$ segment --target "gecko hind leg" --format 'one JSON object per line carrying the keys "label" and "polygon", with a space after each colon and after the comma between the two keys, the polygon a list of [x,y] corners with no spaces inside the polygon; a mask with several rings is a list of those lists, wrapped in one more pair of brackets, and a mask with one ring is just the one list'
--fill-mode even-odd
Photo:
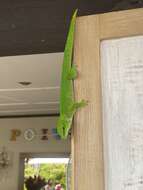
{"label": "gecko hind leg", "polygon": [[78,74],[77,70],[77,66],[74,64],[73,64],[67,76],[68,81],[69,80],[73,80],[76,79]]}

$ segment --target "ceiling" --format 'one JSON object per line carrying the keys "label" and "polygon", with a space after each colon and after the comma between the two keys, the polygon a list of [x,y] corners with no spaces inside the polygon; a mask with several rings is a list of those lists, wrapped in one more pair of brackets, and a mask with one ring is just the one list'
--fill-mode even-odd
{"label": "ceiling", "polygon": [[[59,101],[60,79],[61,68],[63,57],[63,53],[51,53],[49,54],[41,54],[33,55],[19,56],[1,57],[0,60],[0,116],[30,115],[43,115],[59,113]],[[25,85],[19,84],[23,81]]]}
{"label": "ceiling", "polygon": [[94,14],[98,12],[108,11],[112,6],[114,0],[53,0],[5,0],[0,2],[0,56],[15,55],[31,54],[35,53],[37,54],[41,53],[62,52],[64,48],[65,41],[70,18],[73,12],[77,8],[79,8],[79,15]]}
{"label": "ceiling", "polygon": [[5,0],[0,2],[0,56],[18,55],[31,54],[48,53],[55,52],[63,52],[64,48],[68,27],[71,16],[76,8],[78,8],[78,14],[79,16],[111,11],[119,1],[124,3],[116,9],[125,9],[129,7],[123,2],[134,1],[143,1],[141,0]]}

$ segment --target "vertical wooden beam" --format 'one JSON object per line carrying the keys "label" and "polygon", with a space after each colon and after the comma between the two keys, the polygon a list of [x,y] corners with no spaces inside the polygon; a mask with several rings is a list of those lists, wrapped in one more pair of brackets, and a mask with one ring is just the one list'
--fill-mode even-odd
{"label": "vertical wooden beam", "polygon": [[99,16],[90,17],[92,16],[88,16],[86,17],[81,17],[77,19],[76,32],[75,38],[74,61],[78,68],[79,74],[79,78],[74,82],[75,88],[75,97],[76,101],[80,101],[82,99],[88,100],[88,106],[78,111],[75,117],[74,125],[73,140],[72,138],[73,145],[73,149],[72,149],[74,157],[73,159],[74,181],[74,190],[88,190],[86,189],[103,190],[104,188],[103,154],[102,137],[101,98],[101,94],[100,67],[100,50],[99,27]]}

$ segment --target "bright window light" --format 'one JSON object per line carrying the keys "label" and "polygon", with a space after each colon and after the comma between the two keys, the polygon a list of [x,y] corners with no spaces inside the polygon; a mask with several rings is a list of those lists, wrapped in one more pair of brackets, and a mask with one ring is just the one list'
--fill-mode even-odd
{"label": "bright window light", "polygon": [[47,163],[54,164],[52,163],[59,164],[67,164],[69,162],[69,158],[32,158],[34,159],[30,159],[28,163],[29,164],[33,165],[36,164],[43,164]]}

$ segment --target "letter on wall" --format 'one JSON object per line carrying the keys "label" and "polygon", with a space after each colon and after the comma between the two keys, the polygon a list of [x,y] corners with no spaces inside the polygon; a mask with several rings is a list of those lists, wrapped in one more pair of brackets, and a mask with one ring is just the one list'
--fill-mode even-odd
{"label": "letter on wall", "polygon": [[16,129],[12,129],[11,132],[11,136],[10,140],[12,141],[16,141],[17,140],[17,136],[18,138],[21,134],[21,130]]}

